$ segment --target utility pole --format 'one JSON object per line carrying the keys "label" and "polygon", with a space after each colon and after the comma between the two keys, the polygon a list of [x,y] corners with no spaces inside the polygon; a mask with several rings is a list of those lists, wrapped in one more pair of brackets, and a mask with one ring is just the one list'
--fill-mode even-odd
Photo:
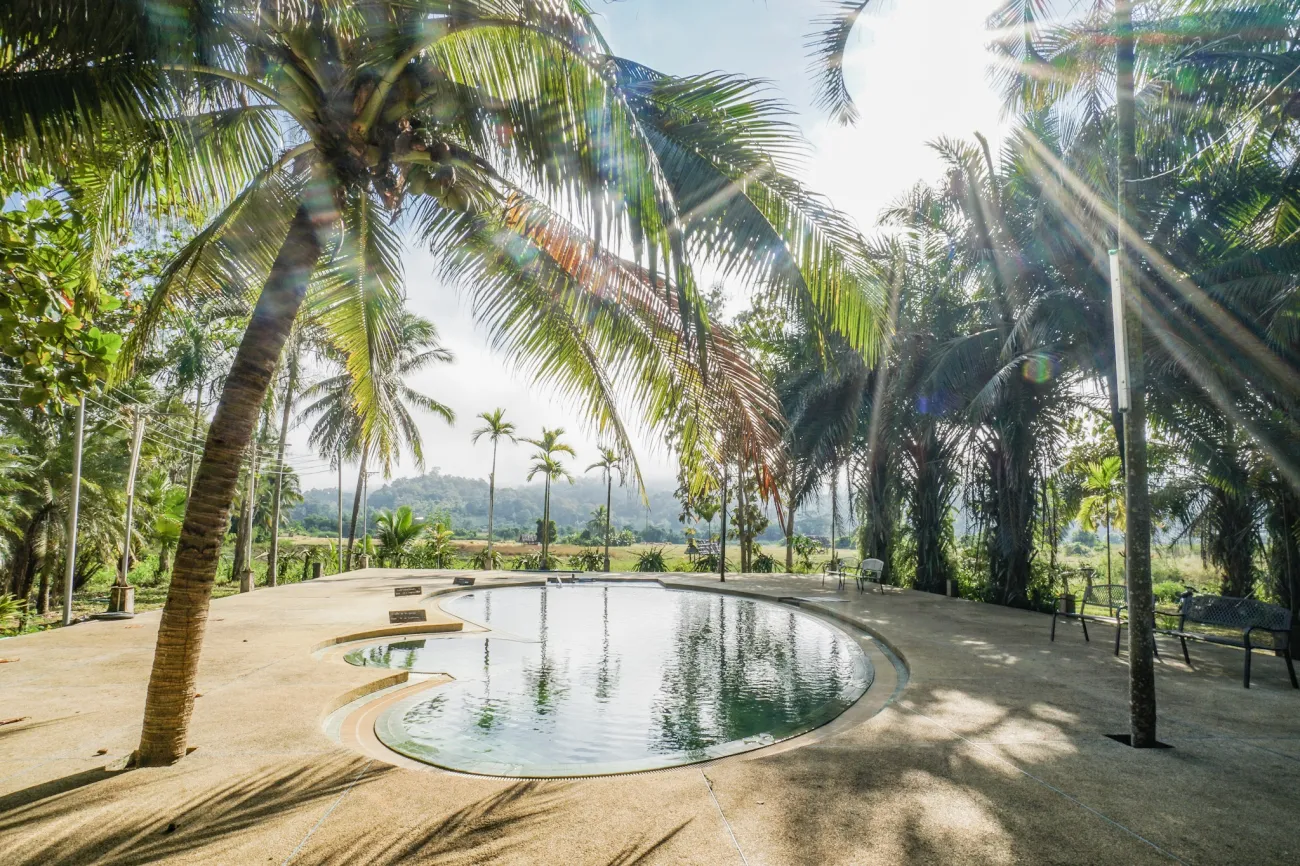
{"label": "utility pole", "polygon": [[120,571],[114,584],[110,589],[109,612],[134,615],[134,587],[129,584],[128,579],[130,564],[131,542],[133,530],[133,511],[136,480],[143,433],[144,419],[143,414],[136,408],[132,408],[130,412],[132,416],[132,436],[128,475],[126,485],[126,504],[124,534],[124,547]]}
{"label": "utility pole", "polygon": [[1133,0],[1116,0],[1114,15],[1116,38],[1118,160],[1117,165],[1117,259],[1116,314],[1125,316],[1122,331],[1124,342],[1116,351],[1124,356],[1128,373],[1127,410],[1124,414],[1125,482],[1127,521],[1125,569],[1127,578],[1129,613],[1129,662],[1130,742],[1137,749],[1157,746],[1157,712],[1154,673],[1154,610],[1150,566],[1150,518],[1148,488],[1145,382],[1143,352],[1143,308],[1139,272],[1130,257],[1135,245],[1130,237],[1136,213],[1132,206],[1130,184],[1137,176],[1135,93],[1135,42],[1132,17]]}
{"label": "utility pole", "polygon": [[83,395],[78,405],[74,446],[71,498],[68,521],[64,582],[63,625],[68,627],[72,620],[72,604],[76,557],[83,446],[84,439],[85,399]]}
{"label": "utility pole", "polygon": [[250,443],[249,473],[247,494],[248,500],[247,516],[245,527],[245,562],[244,569],[240,577],[241,584],[240,593],[251,592],[254,588],[253,557],[254,553],[253,534],[256,497],[256,482],[258,453],[257,440],[255,436]]}
{"label": "utility pole", "polygon": [[343,455],[341,445],[337,454],[338,473],[338,526],[337,573],[343,573]]}

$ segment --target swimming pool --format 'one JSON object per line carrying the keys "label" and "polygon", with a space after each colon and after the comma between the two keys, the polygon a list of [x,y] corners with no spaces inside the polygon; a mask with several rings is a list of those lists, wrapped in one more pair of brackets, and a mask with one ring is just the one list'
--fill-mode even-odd
{"label": "swimming pool", "polygon": [[451,614],[491,630],[487,633],[396,641],[349,652],[348,663],[451,675],[455,681],[419,693],[384,710],[374,727],[380,742],[403,755],[445,768],[487,775],[541,777],[608,774],[669,767],[747,751],[797,735],[828,722],[861,697],[874,679],[871,664],[855,640],[840,629],[788,606],[706,592],[671,590],[655,584],[583,584],[482,589],[449,597],[441,606]]}

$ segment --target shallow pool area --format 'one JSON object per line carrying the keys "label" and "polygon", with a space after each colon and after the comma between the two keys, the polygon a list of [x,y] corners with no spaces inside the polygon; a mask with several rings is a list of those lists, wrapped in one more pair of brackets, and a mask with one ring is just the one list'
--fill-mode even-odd
{"label": "shallow pool area", "polygon": [[387,642],[352,651],[344,658],[353,664],[452,676],[454,681],[424,690],[385,709],[374,726],[379,740],[400,754],[444,768],[478,774],[526,777],[597,775],[664,768],[741,753],[807,732],[835,718],[864,694],[874,678],[872,665],[855,639],[838,627],[786,605],[707,592],[674,590],[650,583],[491,588],[460,593],[443,600],[443,610],[489,631]]}

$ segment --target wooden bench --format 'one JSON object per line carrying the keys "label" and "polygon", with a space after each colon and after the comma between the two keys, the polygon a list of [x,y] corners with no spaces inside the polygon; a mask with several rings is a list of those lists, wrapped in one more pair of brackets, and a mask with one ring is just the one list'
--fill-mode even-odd
{"label": "wooden bench", "polygon": [[[1183,598],[1177,629],[1158,629],[1160,633],[1179,638],[1186,663],[1191,666],[1187,645],[1188,639],[1245,649],[1243,684],[1246,689],[1250,687],[1252,657],[1254,649],[1269,649],[1284,658],[1293,688],[1300,688],[1290,654],[1291,611],[1282,607],[1251,599],[1206,595],[1192,595]],[[1268,646],[1259,641],[1266,634],[1270,636]]]}
{"label": "wooden bench", "polygon": [[[1121,584],[1099,584],[1086,586],[1077,611],[1064,610],[1066,599],[1074,600],[1072,595],[1063,595],[1058,598],[1052,616],[1050,640],[1054,642],[1057,622],[1058,618],[1073,619],[1080,621],[1086,642],[1091,640],[1086,626],[1089,621],[1114,625],[1116,629],[1114,653],[1119,655],[1122,632],[1127,623],[1124,613],[1128,608],[1127,587]],[[1105,615],[1098,613],[1087,613],[1088,605],[1108,610]]]}

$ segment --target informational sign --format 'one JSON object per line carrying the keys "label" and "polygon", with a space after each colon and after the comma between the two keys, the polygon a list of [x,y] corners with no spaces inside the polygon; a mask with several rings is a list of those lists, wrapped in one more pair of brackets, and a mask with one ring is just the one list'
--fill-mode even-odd
{"label": "informational sign", "polygon": [[453,577],[453,586],[471,586],[475,584],[476,578],[470,577]]}
{"label": "informational sign", "polygon": [[405,586],[403,587],[394,587],[394,593],[395,597],[414,596],[420,595],[423,591],[421,587],[415,586]]}
{"label": "informational sign", "polygon": [[426,622],[426,611],[423,609],[416,609],[412,610],[394,610],[389,612],[389,616],[390,624],[395,624],[421,622]]}

